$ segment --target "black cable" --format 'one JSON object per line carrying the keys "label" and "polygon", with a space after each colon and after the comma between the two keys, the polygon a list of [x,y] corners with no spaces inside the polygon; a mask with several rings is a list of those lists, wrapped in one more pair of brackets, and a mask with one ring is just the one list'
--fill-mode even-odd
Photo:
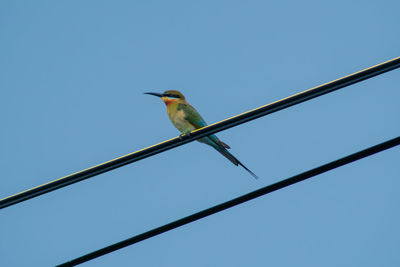
{"label": "black cable", "polygon": [[66,186],[89,178],[125,165],[151,156],[209,135],[235,126],[266,115],[289,107],[311,99],[334,91],[350,85],[370,78],[400,67],[400,58],[396,58],[391,60],[336,80],[302,92],[272,103],[219,122],[194,131],[189,135],[183,136],[183,138],[177,137],[171,139],[149,147],[81,171],[16,194],[0,200],[0,209],[7,207]]}
{"label": "black cable", "polygon": [[350,163],[398,145],[400,144],[400,136],[395,138],[355,153],[331,162],[310,170],[273,184],[262,188],[231,200],[196,213],[170,223],[143,233],[122,241],[98,250],[57,266],[59,267],[74,266],[104,255],[128,246],[142,241],[174,229],[195,221],[243,203],[248,201],[294,184],[339,167]]}

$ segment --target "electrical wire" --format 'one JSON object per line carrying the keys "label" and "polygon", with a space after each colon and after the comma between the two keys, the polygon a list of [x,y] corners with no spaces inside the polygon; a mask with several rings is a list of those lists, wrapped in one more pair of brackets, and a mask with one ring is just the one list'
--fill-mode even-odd
{"label": "electrical wire", "polygon": [[382,151],[391,148],[400,144],[400,136],[344,157],[294,176],[254,191],[231,200],[209,208],[188,216],[151,230],[111,245],[64,263],[56,266],[60,267],[75,266],[128,246],[145,240],[203,218],[217,213],[227,209],[259,197],[281,189],[294,184],[339,167],[361,159]]}
{"label": "electrical wire", "polygon": [[173,138],[168,140],[118,158],[75,173],[49,182],[16,194],[0,199],[0,209],[7,207],[58,189],[120,167],[182,145],[200,138],[238,125],[289,107],[345,87],[381,74],[395,69],[400,67],[400,57],[399,57],[355,73],[333,81],[296,94],[280,100],[227,119],[193,131],[188,135]]}

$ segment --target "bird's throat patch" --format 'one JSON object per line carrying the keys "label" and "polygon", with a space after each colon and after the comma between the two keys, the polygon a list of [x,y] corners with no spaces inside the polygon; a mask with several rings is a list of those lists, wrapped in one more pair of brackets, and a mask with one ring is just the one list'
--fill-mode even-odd
{"label": "bird's throat patch", "polygon": [[163,102],[168,106],[169,105],[179,100],[177,99],[170,98],[166,97],[162,97]]}

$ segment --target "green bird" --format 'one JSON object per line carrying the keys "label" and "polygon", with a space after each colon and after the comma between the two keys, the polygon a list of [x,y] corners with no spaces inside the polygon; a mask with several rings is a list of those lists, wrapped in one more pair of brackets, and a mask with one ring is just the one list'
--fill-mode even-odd
{"label": "green bird", "polygon": [[[175,127],[183,134],[189,134],[191,131],[207,126],[207,123],[205,121],[197,111],[196,109],[186,102],[184,95],[178,91],[174,90],[168,90],[161,94],[149,92],[144,94],[154,95],[155,96],[160,97],[167,107],[167,113],[169,118]],[[204,143],[211,146],[232,162],[236,166],[240,165],[247,171],[255,178],[258,179],[258,176],[256,175],[244,165],[234,156],[227,150],[231,148],[226,144],[220,140],[213,134],[199,139],[198,140],[199,142]]]}

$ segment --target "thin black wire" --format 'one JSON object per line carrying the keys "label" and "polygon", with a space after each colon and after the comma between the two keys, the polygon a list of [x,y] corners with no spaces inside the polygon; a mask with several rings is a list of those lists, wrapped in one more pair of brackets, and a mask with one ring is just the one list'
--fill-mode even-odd
{"label": "thin black wire", "polygon": [[257,190],[231,200],[204,210],[151,230],[114,244],[61,264],[57,266],[59,267],[74,266],[91,260],[117,250],[153,237],[182,226],[219,212],[272,192],[286,187],[339,167],[369,156],[387,149],[391,148],[400,144],[400,136],[395,138],[347,156],[294,176]]}
{"label": "thin black wire", "polygon": [[194,131],[189,135],[183,136],[183,138],[177,137],[171,139],[149,147],[118,158],[87,169],[58,179],[13,195],[0,200],[0,209],[7,207],[32,198],[89,178],[112,170],[128,164],[154,155],[209,135],[235,126],[292,106],[314,98],[381,74],[400,67],[400,58],[396,58],[333,81],[280,100],[258,108],[210,125]]}

